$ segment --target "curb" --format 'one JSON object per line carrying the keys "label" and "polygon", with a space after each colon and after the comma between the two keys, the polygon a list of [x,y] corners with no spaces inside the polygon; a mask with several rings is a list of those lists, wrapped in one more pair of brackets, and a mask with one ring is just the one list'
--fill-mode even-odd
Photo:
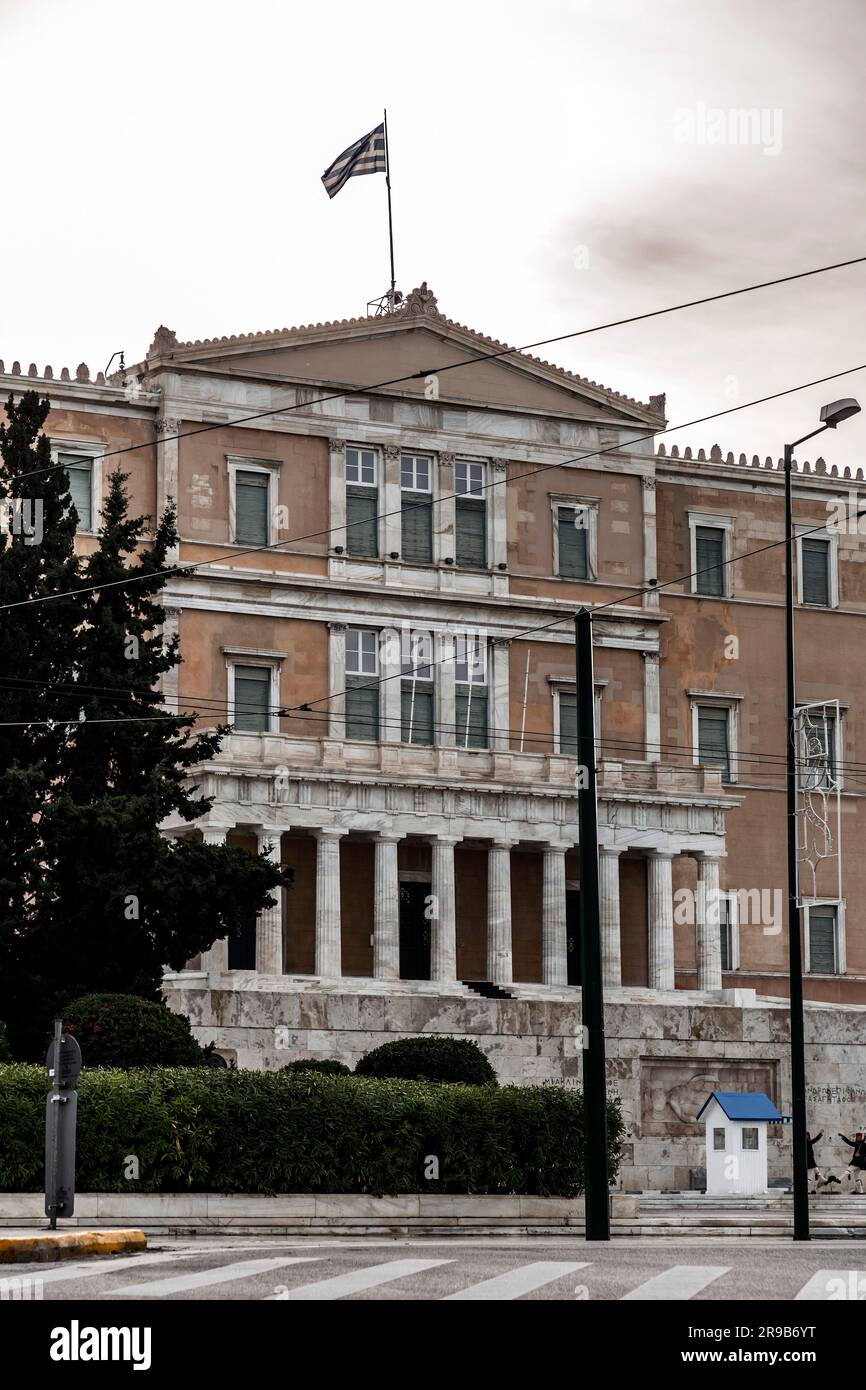
{"label": "curb", "polygon": [[0,1236],[0,1263],[41,1262],[68,1258],[107,1255],[144,1251],[147,1246],[147,1238],[142,1230],[122,1229],[113,1231],[44,1232],[26,1236]]}

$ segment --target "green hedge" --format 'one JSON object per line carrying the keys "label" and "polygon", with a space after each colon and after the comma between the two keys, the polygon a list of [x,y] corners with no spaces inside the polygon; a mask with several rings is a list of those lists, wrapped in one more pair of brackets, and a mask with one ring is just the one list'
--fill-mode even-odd
{"label": "green hedge", "polygon": [[192,1035],[189,1019],[172,1011],[164,1004],[146,1000],[137,996],[112,993],[97,993],[81,997],[70,1003],[63,1009],[64,1031],[74,1034],[81,1047],[84,1063],[89,1066],[128,1068],[202,1066],[205,1060],[204,1052]]}
{"label": "green hedge", "polygon": [[[211,1191],[225,1193],[509,1193],[574,1196],[583,1190],[583,1099],[580,1092],[552,1086],[499,1088],[323,1076],[308,1072],[268,1073],[181,1068],[145,1071],[95,1070],[83,1072],[79,1082],[77,1191]],[[0,1192],[42,1190],[46,1075],[40,1067],[17,1064],[0,1067]],[[609,1102],[612,1181],[618,1169],[623,1127],[617,1102]],[[439,1181],[425,1181],[423,1163],[429,1154],[439,1158]],[[125,1178],[132,1154],[138,1159],[139,1180]]]}
{"label": "green hedge", "polygon": [[395,1040],[383,1044],[363,1056],[356,1065],[355,1074],[359,1076],[496,1086],[498,1081],[491,1063],[475,1041],[435,1035],[428,1035]]}

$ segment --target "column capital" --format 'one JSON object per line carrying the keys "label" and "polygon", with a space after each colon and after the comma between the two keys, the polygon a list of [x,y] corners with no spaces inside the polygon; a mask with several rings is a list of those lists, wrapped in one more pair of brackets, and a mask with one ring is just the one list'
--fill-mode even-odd
{"label": "column capital", "polygon": [[406,832],[400,832],[387,828],[373,831],[374,839],[386,843],[396,843],[406,838]]}
{"label": "column capital", "polygon": [[388,443],[383,446],[383,452],[386,459],[393,460],[399,458],[402,452],[401,446],[392,443]]}
{"label": "column capital", "polygon": [[345,633],[347,627],[347,623],[337,622],[328,622],[329,631],[336,633]]}
{"label": "column capital", "polygon": [[700,863],[713,863],[720,864],[723,859],[727,857],[726,853],[715,850],[703,850],[698,849],[689,851],[690,856]]}
{"label": "column capital", "polygon": [[330,438],[328,440],[328,445],[330,452],[334,453],[343,454],[346,448],[346,442],[344,439]]}
{"label": "column capital", "polygon": [[647,857],[651,860],[667,860],[672,861],[673,857],[678,857],[681,851],[661,848],[649,848]]}
{"label": "column capital", "polygon": [[612,858],[621,856],[625,851],[627,847],[623,846],[599,844],[598,849],[599,856],[604,855]]}
{"label": "column capital", "polygon": [[335,840],[349,833],[348,828],[336,826],[311,827],[311,832],[315,839],[320,839],[327,840],[331,839]]}
{"label": "column capital", "polygon": [[454,846],[463,842],[464,836],[444,835],[435,834],[428,837],[430,844],[450,845]]}
{"label": "column capital", "polygon": [[509,851],[515,848],[519,841],[517,838],[502,836],[496,836],[490,838],[490,847]]}

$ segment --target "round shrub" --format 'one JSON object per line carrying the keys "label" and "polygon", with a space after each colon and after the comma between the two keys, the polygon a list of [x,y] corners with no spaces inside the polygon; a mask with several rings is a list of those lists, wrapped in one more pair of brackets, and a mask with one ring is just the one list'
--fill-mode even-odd
{"label": "round shrub", "polygon": [[351,1075],[350,1068],[343,1063],[335,1059],[302,1059],[286,1064],[281,1070],[291,1073],[304,1072],[313,1072],[329,1076],[346,1075]]}
{"label": "round shrub", "polygon": [[492,1065],[476,1043],[470,1040],[435,1036],[422,1036],[413,1038],[388,1042],[366,1054],[358,1063],[355,1070],[357,1075],[378,1078],[395,1078],[443,1083],[457,1083],[482,1086],[498,1084]]}
{"label": "round shrub", "polygon": [[203,1050],[192,1036],[188,1018],[171,1011],[166,1005],[145,1000],[136,996],[106,993],[83,996],[69,1004],[63,1011],[65,1031],[75,1036],[81,1047],[83,1064],[88,1067],[140,1068],[202,1066],[204,1059]]}

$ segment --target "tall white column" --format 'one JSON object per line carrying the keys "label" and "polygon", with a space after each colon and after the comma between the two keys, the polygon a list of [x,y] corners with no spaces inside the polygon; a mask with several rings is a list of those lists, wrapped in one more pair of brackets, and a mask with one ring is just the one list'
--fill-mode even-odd
{"label": "tall white column", "polygon": [[543,980],[546,985],[562,986],[567,984],[567,951],[565,845],[545,845],[543,855],[542,942],[543,962]]}
{"label": "tall white column", "polygon": [[440,746],[452,748],[456,745],[456,691],[454,658],[455,654],[455,638],[452,632],[441,632],[434,634],[434,656],[437,678],[435,682],[436,719],[438,725],[437,742]]}
{"label": "tall white column", "polygon": [[644,670],[645,747],[646,761],[655,762],[660,760],[661,721],[660,706],[660,680],[659,657],[657,652],[643,652]]}
{"label": "tall white column", "polygon": [[[228,970],[228,937],[222,937],[213,942],[208,951],[202,953],[201,964],[202,970],[210,972],[223,973]],[[225,845],[228,831],[226,828],[202,827],[202,839],[204,844],[213,845]]]}
{"label": "tall white column", "polygon": [[506,639],[493,639],[491,646],[492,665],[491,682],[491,710],[492,745],[495,751],[508,751],[510,743],[510,701],[509,656],[510,642]]}
{"label": "tall white column", "polygon": [[330,439],[328,442],[329,452],[330,486],[329,490],[330,506],[330,534],[329,543],[332,549],[342,547],[344,553],[347,544],[346,529],[347,510],[346,504],[345,455],[346,442],[341,439]]}
{"label": "tall white column", "polygon": [[432,858],[431,975],[432,981],[449,982],[457,979],[456,941],[455,846],[458,840],[450,837],[438,837],[432,841]]}
{"label": "tall white column", "polygon": [[599,884],[602,967],[604,986],[619,988],[621,984],[621,948],[619,860],[622,850],[618,848],[599,846]]}
{"label": "tall white column", "polygon": [[[272,895],[276,900],[273,907],[262,909],[257,916],[256,927],[256,973],[266,975],[281,975],[283,971],[283,950],[282,887],[272,891]],[[259,854],[267,852],[268,857],[278,868],[281,863],[281,829],[263,829],[257,832]]]}
{"label": "tall white column", "polygon": [[386,563],[392,552],[400,555],[402,551],[401,498],[401,450],[398,445],[386,444],[381,452],[383,463],[383,484],[380,490],[380,509],[383,514],[380,522],[381,532],[381,549]]}
{"label": "tall white column", "polygon": [[487,941],[487,976],[489,981],[502,985],[511,984],[513,977],[511,905],[511,875],[510,852],[514,842],[507,840],[497,840],[490,845],[488,853],[488,918]]}
{"label": "tall white column", "polygon": [[[160,516],[169,502],[178,503],[179,477],[179,439],[182,423],[181,418],[167,416],[155,419],[155,428],[157,437],[156,448],[157,484],[157,511]],[[166,552],[166,564],[176,564],[179,560],[179,542]]]}
{"label": "tall white column", "polygon": [[675,988],[674,973],[673,893],[672,884],[672,853],[653,850],[648,861],[648,924],[649,946],[649,985],[652,989],[671,991]]}
{"label": "tall white column", "polygon": [[402,701],[401,697],[402,683],[400,678],[403,652],[409,653],[410,634],[408,628],[389,627],[380,632],[379,647],[379,666],[381,679],[380,692],[380,743],[400,744],[402,740]]}
{"label": "tall white column", "polygon": [[343,693],[346,687],[346,625],[338,622],[329,622],[329,689],[332,693],[329,697],[328,703],[329,737],[342,739],[345,735],[345,697]]}
{"label": "tall white column", "polygon": [[698,902],[696,947],[697,969],[697,986],[699,990],[716,991],[722,988],[719,888],[720,884],[720,864],[717,858],[701,854],[698,860]]}
{"label": "tall white column", "polygon": [[337,827],[324,827],[314,831],[317,844],[315,971],[317,976],[338,979],[341,975],[341,907],[340,884],[340,839],[347,831]]}
{"label": "tall white column", "polygon": [[388,980],[400,979],[399,920],[398,843],[404,836],[390,831],[377,833],[375,841],[374,892],[374,929],[373,934],[374,978]]}

